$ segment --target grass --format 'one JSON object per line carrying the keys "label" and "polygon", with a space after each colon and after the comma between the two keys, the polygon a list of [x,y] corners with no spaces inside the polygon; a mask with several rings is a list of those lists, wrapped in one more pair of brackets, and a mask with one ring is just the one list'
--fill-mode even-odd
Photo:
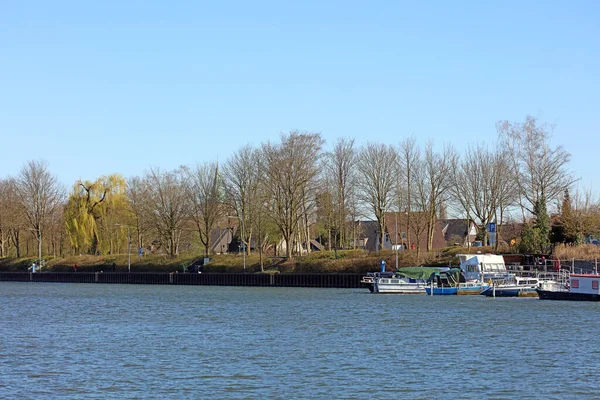
{"label": "grass", "polygon": [[[304,256],[295,257],[291,262],[279,257],[264,257],[264,273],[363,273],[369,271],[378,271],[382,259],[386,262],[388,271],[396,267],[396,253],[390,250],[374,253],[361,250],[338,250],[334,251],[316,251]],[[63,272],[73,271],[73,266],[77,265],[79,271],[88,272],[110,271],[114,262],[117,272],[128,272],[128,254],[123,254],[94,256],[90,255],[71,256],[62,258],[46,258],[48,271]],[[415,251],[398,251],[398,267],[415,266],[445,266],[458,264],[456,254],[467,253],[494,253],[493,247],[449,247],[435,252],[422,253],[418,259]],[[187,254],[173,259],[165,255],[146,255],[141,258],[131,255],[131,272],[181,272],[196,259],[204,256]],[[247,255],[245,269],[242,255],[237,254],[211,255],[211,261],[204,268],[204,272],[240,272],[257,273],[261,272],[258,253]],[[572,246],[559,245],[555,249],[555,256],[562,259],[585,259],[589,260],[600,259],[600,247],[592,245]],[[34,261],[36,257],[18,258],[0,258],[0,271],[27,271]],[[499,253],[508,254],[515,253],[515,250],[509,247],[499,248]]]}
{"label": "grass", "polygon": [[595,245],[589,244],[579,245],[577,246],[561,244],[556,246],[555,247],[553,253],[556,258],[562,259],[566,259],[591,260],[600,259],[600,247]]}

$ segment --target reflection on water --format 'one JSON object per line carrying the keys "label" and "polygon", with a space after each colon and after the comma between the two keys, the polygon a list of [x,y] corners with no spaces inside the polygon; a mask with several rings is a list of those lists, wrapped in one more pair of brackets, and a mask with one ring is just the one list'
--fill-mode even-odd
{"label": "reflection on water", "polygon": [[26,283],[0,283],[0,398],[272,398],[492,398],[596,398],[600,353],[596,341],[600,311],[596,303],[555,302],[532,299],[495,299],[473,296],[371,295],[367,290],[337,289],[206,287]]}

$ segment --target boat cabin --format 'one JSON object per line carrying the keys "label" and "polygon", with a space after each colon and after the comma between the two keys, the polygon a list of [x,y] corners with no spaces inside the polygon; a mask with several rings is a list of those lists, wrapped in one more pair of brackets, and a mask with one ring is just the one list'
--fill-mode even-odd
{"label": "boat cabin", "polygon": [[458,254],[460,262],[460,267],[467,281],[472,280],[482,281],[506,279],[510,276],[505,265],[504,259],[501,255],[487,254]]}
{"label": "boat cabin", "polygon": [[570,293],[596,294],[600,294],[600,288],[599,290],[600,280],[600,275],[594,274],[571,274],[569,279],[570,285]]}

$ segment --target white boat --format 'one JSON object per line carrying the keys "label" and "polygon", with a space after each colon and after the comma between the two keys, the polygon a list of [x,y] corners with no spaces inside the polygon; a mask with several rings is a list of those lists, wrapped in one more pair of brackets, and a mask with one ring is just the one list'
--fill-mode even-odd
{"label": "white boat", "polygon": [[400,276],[388,277],[381,277],[375,280],[373,293],[412,294],[425,294],[425,289],[427,286],[427,282],[423,280],[417,280]]}
{"label": "white boat", "polygon": [[540,284],[540,279],[532,277],[515,277],[513,282],[501,284],[495,284],[482,291],[481,294],[490,297],[539,297],[536,290]]}
{"label": "white boat", "polygon": [[569,274],[568,271],[560,270],[562,278],[557,281],[537,289],[540,299],[545,300],[560,300],[583,301],[600,301],[600,274]]}
{"label": "white boat", "polygon": [[494,281],[505,281],[508,279],[512,279],[514,276],[507,271],[503,256],[491,254],[456,254],[460,262],[460,268],[464,275],[466,281],[470,281],[474,280],[482,282]]}
{"label": "white boat", "polygon": [[427,279],[432,273],[440,270],[436,268],[418,267],[407,267],[401,268],[394,272],[382,272],[368,273],[361,281],[372,293],[389,294],[425,294],[425,290],[427,286]]}

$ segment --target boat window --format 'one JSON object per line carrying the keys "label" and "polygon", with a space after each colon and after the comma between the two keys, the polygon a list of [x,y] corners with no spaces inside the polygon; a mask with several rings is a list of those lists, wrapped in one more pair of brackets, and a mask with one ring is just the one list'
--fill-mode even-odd
{"label": "boat window", "polygon": [[389,280],[387,279],[381,279],[380,282],[384,284],[387,283],[389,283]]}
{"label": "boat window", "polygon": [[599,286],[598,282],[599,281],[596,280],[592,281],[592,289],[597,290],[598,290]]}
{"label": "boat window", "polygon": [[392,279],[391,282],[392,284],[396,284],[399,283],[399,279]]}
{"label": "boat window", "polygon": [[579,280],[577,279],[572,279],[571,282],[571,287],[574,288],[579,288]]}

